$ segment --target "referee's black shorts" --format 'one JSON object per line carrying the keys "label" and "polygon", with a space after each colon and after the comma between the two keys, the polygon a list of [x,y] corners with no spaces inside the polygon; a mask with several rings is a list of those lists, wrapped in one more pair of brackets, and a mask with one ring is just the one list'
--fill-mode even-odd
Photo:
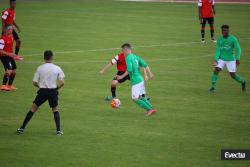
{"label": "referee's black shorts", "polygon": [[1,56],[0,58],[6,72],[6,70],[15,70],[17,67],[14,59],[8,56]]}
{"label": "referee's black shorts", "polygon": [[36,98],[35,98],[34,102],[38,107],[42,105],[42,104],[48,100],[50,107],[53,108],[58,106],[58,93],[57,89],[50,89],[42,88],[38,90]]}

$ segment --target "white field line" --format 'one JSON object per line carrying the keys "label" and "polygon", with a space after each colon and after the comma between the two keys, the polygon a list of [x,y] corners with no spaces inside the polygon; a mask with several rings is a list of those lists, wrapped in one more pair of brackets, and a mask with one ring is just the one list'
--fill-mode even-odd
{"label": "white field line", "polygon": [[[188,42],[172,43],[161,44],[149,45],[142,45],[134,46],[134,48],[149,48],[158,47],[175,46],[183,45],[194,44],[198,44],[201,42],[197,41],[191,41],[193,42]],[[105,48],[101,49],[97,49],[81,50],[73,50],[69,51],[71,50],[65,51],[54,51],[55,54],[63,54],[76,53],[93,52],[111,51],[115,50],[119,50],[121,48]],[[34,53],[32,54],[27,54],[21,55],[25,57],[34,56],[38,56],[43,54],[41,53]],[[247,38],[238,38],[241,40],[249,40],[250,38],[250,37],[245,37]],[[76,56],[75,54],[74,56]]]}
{"label": "white field line", "polygon": [[[173,58],[159,59],[149,59],[145,60],[148,62],[155,62],[170,61],[179,60],[196,59],[208,57],[212,57],[212,54],[206,54],[208,55],[196,56],[180,57]],[[70,64],[74,65],[76,64],[93,63],[104,63],[108,61],[106,60],[88,60],[84,61],[55,61],[55,64]],[[39,61],[25,61],[20,63],[27,64],[40,64],[43,62]]]}
{"label": "white field line", "polygon": [[[121,48],[104,48],[102,49],[97,49],[83,50],[79,50],[63,51],[56,51],[53,53],[58,54],[63,54],[76,53],[93,52],[111,51],[115,50],[119,50]],[[174,46],[182,45],[193,44],[197,44],[201,42],[193,41],[195,42],[188,42],[174,43],[162,44],[148,45],[144,45],[134,46],[134,48],[148,48],[157,47]],[[32,54],[26,54],[22,55],[25,57],[34,56],[42,55],[42,53],[34,53]]]}
{"label": "white field line", "polygon": [[[161,2],[168,3],[197,3],[197,1],[181,0],[176,1],[174,0],[114,0],[116,1],[131,2],[148,2],[148,3],[152,2],[150,3],[155,2],[159,2],[163,3]],[[237,2],[237,0],[230,2],[215,2],[218,4],[250,4],[250,2]]]}

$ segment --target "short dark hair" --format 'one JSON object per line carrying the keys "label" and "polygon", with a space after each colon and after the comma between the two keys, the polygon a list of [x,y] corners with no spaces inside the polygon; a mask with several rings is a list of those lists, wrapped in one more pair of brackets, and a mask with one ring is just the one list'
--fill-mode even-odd
{"label": "short dark hair", "polygon": [[221,29],[229,29],[229,25],[223,25],[222,24]]}
{"label": "short dark hair", "polygon": [[127,43],[126,43],[122,45],[121,48],[125,48],[132,49],[132,48],[131,44]]}
{"label": "short dark hair", "polygon": [[12,2],[16,2],[16,0],[10,0],[10,4]]}
{"label": "short dark hair", "polygon": [[51,60],[53,56],[53,52],[50,50],[46,50],[44,53],[44,60]]}

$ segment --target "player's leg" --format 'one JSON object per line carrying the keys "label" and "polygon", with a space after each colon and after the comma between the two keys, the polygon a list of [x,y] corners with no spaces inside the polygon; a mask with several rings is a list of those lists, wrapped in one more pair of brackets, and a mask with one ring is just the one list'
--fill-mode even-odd
{"label": "player's leg", "polygon": [[218,75],[220,71],[224,68],[225,64],[225,62],[223,60],[219,59],[217,64],[211,77],[211,88],[209,90],[210,94],[211,93],[215,91],[218,78]]}
{"label": "player's leg", "polygon": [[61,135],[64,133],[61,131],[60,122],[60,116],[58,106],[58,91],[56,90],[51,90],[49,94],[49,99],[48,97],[49,104],[52,109],[54,116],[55,123],[56,127],[56,135]]}
{"label": "player's leg", "polygon": [[210,33],[212,42],[216,42],[215,38],[214,37],[214,18],[212,18],[214,17],[210,18],[209,17],[208,22],[210,26]]}
{"label": "player's leg", "polygon": [[201,43],[205,43],[205,28],[207,20],[208,19],[204,18],[202,19],[201,30]]}
{"label": "player's leg", "polygon": [[15,54],[18,55],[20,49],[21,43],[21,41],[18,35],[14,29],[13,33],[13,37],[16,43],[15,50]]}
{"label": "player's leg", "polygon": [[37,93],[37,95],[31,107],[31,108],[26,115],[26,116],[21,127],[17,130],[20,134],[24,133],[24,130],[28,123],[31,119],[35,112],[38,110],[39,106],[40,106],[46,101],[48,97],[47,98],[47,93],[40,89]]}
{"label": "player's leg", "polygon": [[10,58],[6,56],[2,57],[1,56],[1,60],[4,67],[5,71],[3,78],[2,84],[0,88],[0,90],[9,91],[11,90],[7,85],[9,81],[10,76],[12,72],[12,67],[10,63]]}
{"label": "player's leg", "polygon": [[16,90],[17,88],[13,86],[13,84],[16,74],[16,67],[17,69],[16,64],[14,59],[11,59],[11,63],[12,69],[13,69],[11,74],[10,75],[9,79],[8,86],[11,90]]}
{"label": "player's leg", "polygon": [[233,79],[239,83],[240,83],[242,87],[242,91],[245,91],[246,89],[246,82],[241,76],[236,73],[236,62],[234,61],[228,61],[226,65],[227,65],[227,68],[232,79]]}
{"label": "player's leg", "polygon": [[111,90],[112,98],[116,98],[116,88],[119,82],[117,81],[119,80],[113,79],[111,85]]}
{"label": "player's leg", "polygon": [[132,86],[132,98],[135,103],[139,106],[147,111],[147,115],[151,115],[157,111],[153,109],[153,107],[150,102],[146,99],[140,96],[143,94],[143,91],[145,95],[145,91],[144,84],[143,82]]}
{"label": "player's leg", "polygon": [[24,130],[28,123],[31,119],[36,111],[37,111],[39,107],[34,103],[33,103],[31,107],[31,108],[26,115],[24,120],[23,123],[20,128],[17,129],[17,132],[21,134],[25,133],[24,132]]}

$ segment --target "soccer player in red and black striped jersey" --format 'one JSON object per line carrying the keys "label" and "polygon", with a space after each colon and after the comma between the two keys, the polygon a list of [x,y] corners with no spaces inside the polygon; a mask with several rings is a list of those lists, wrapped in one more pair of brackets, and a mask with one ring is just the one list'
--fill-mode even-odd
{"label": "soccer player in red and black striped jersey", "polygon": [[[3,31],[5,26],[8,25],[13,25],[18,31],[20,34],[20,29],[18,25],[16,24],[15,19],[15,12],[16,4],[16,0],[10,0],[10,8],[6,9],[2,12],[2,17],[1,15],[2,21],[2,34],[3,36]],[[21,41],[16,31],[14,29],[13,34],[13,36],[16,43],[15,50],[15,54],[18,55],[20,49],[21,43]]]}
{"label": "soccer player in red and black striped jersey", "polygon": [[201,38],[201,43],[205,43],[205,30],[206,23],[207,21],[210,26],[210,30],[211,38],[212,42],[216,42],[216,41],[214,37],[214,24],[215,6],[215,0],[198,0],[198,13],[201,26],[201,34],[202,40]]}
{"label": "soccer player in red and black striped jersey", "polygon": [[3,78],[3,82],[0,88],[0,90],[8,91],[12,90],[17,89],[12,85],[15,78],[16,72],[16,65],[15,60],[21,60],[19,56],[13,53],[13,36],[12,34],[13,30],[13,26],[11,25],[6,25],[4,28],[4,33],[0,39],[0,59],[3,64],[5,71],[4,77]]}
{"label": "soccer player in red and black striped jersey", "polygon": [[[119,75],[124,75],[122,74],[126,73],[126,68],[127,70],[126,64],[125,57],[124,53],[120,53],[110,60],[110,61],[100,72],[100,74],[103,74],[110,68],[114,65],[116,64],[117,70],[117,72],[113,79],[111,84],[111,88],[112,98],[116,98],[116,88],[117,84],[125,82],[126,80],[130,80],[130,78],[128,74],[122,79],[118,80],[116,77]],[[108,101],[112,99],[110,97],[106,97],[107,102]]]}

